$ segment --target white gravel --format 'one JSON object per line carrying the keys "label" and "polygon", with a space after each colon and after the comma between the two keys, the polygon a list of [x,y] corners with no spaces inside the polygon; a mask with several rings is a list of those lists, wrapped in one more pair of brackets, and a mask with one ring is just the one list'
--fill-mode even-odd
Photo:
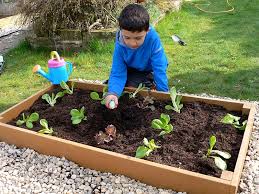
{"label": "white gravel", "polygon": [[[0,142],[0,194],[25,193],[23,194],[38,193],[43,194],[47,193],[74,194],[93,194],[145,194],[187,194],[184,192],[177,192],[170,190],[159,189],[139,182],[121,175],[116,175],[109,173],[103,173],[93,170],[80,167],[76,164],[63,158],[43,155],[39,154],[33,150],[25,148],[20,149],[13,145],[9,145],[3,142]],[[238,194],[254,194],[259,193],[259,107],[257,102],[257,112],[255,116],[254,129],[250,143],[244,169],[242,175]],[[204,94],[199,95],[202,96],[206,96],[215,97],[215,96]],[[89,81],[96,83],[102,83],[99,81]],[[81,81],[88,81],[86,80],[78,79]]]}

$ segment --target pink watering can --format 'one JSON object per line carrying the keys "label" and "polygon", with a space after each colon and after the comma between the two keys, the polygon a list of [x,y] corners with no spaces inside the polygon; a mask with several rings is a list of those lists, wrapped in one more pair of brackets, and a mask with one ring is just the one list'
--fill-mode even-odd
{"label": "pink watering can", "polygon": [[53,84],[60,84],[62,81],[67,82],[71,73],[72,73],[73,67],[72,63],[70,62],[65,62],[63,58],[60,58],[59,54],[55,51],[52,51],[51,54],[51,58],[48,62],[48,73],[47,73],[42,70],[40,65],[35,65],[33,69],[33,72],[41,75],[47,79]]}

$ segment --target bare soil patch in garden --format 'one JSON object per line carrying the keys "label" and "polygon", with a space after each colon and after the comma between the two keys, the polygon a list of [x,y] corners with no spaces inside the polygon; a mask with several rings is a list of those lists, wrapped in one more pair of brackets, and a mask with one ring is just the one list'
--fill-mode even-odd
{"label": "bare soil patch in garden", "polygon": [[[138,146],[143,145],[143,138],[151,139],[155,139],[156,144],[162,147],[152,152],[146,159],[147,160],[208,175],[220,177],[221,171],[215,165],[213,159],[204,157],[209,147],[209,139],[211,135],[216,135],[217,141],[215,149],[226,151],[231,154],[231,158],[227,162],[229,171],[234,171],[235,165],[243,136],[243,132],[239,131],[232,126],[220,123],[220,120],[228,113],[241,117],[241,121],[248,118],[240,112],[232,112],[228,111],[221,106],[211,105],[199,102],[185,103],[180,113],[165,110],[165,105],[171,103],[170,101],[163,101],[155,100],[154,104],[155,110],[139,108],[138,104],[143,101],[143,97],[138,96],[136,99],[129,99],[127,93],[120,98],[118,108],[113,110],[108,109],[98,101],[93,101],[90,97],[90,91],[75,89],[74,95],[66,95],[58,100],[54,107],[51,107],[45,100],[39,99],[34,103],[30,109],[23,112],[27,115],[36,112],[43,118],[47,120],[49,124],[54,130],[54,136],[81,143],[101,148],[134,157]],[[152,119],[159,118],[161,113],[169,114],[171,119],[170,122],[174,127],[173,132],[163,137],[158,136],[159,132],[151,127]],[[98,145],[94,137],[100,131],[104,132],[106,127],[111,124],[117,128],[117,137],[111,142]],[[70,111],[72,109],[79,109],[84,105],[86,112],[87,120],[77,125],[72,125]],[[37,131],[41,129],[38,121],[32,130]],[[9,123],[15,125],[16,121],[21,118],[21,115]],[[57,93],[58,89],[54,89],[48,93],[54,92]]]}

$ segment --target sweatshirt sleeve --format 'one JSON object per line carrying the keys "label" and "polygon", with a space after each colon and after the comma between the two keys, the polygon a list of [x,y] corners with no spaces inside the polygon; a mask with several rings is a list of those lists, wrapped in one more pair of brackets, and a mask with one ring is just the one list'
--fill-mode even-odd
{"label": "sweatshirt sleeve", "polygon": [[152,67],[154,75],[154,80],[156,85],[156,89],[159,91],[162,91],[167,92],[168,90],[168,81],[166,73],[167,68],[168,64],[166,56],[164,52],[164,50],[161,44],[160,39],[157,34],[157,36],[154,40],[152,47],[151,60]]}
{"label": "sweatshirt sleeve", "polygon": [[108,83],[108,93],[114,94],[118,96],[119,96],[122,94],[124,87],[126,83],[127,77],[127,68],[123,58],[123,53],[122,49],[116,42],[115,47],[115,48],[113,56],[112,67]]}

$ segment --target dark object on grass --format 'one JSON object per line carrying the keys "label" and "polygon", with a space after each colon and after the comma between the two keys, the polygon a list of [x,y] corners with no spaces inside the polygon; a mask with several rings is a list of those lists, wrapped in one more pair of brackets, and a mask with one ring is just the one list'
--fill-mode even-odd
{"label": "dark object on grass", "polygon": [[3,71],[4,65],[4,60],[2,55],[0,55],[0,75]]}
{"label": "dark object on grass", "polygon": [[180,37],[176,35],[172,35],[172,37],[173,41],[178,43],[182,46],[187,46],[187,45]]}

